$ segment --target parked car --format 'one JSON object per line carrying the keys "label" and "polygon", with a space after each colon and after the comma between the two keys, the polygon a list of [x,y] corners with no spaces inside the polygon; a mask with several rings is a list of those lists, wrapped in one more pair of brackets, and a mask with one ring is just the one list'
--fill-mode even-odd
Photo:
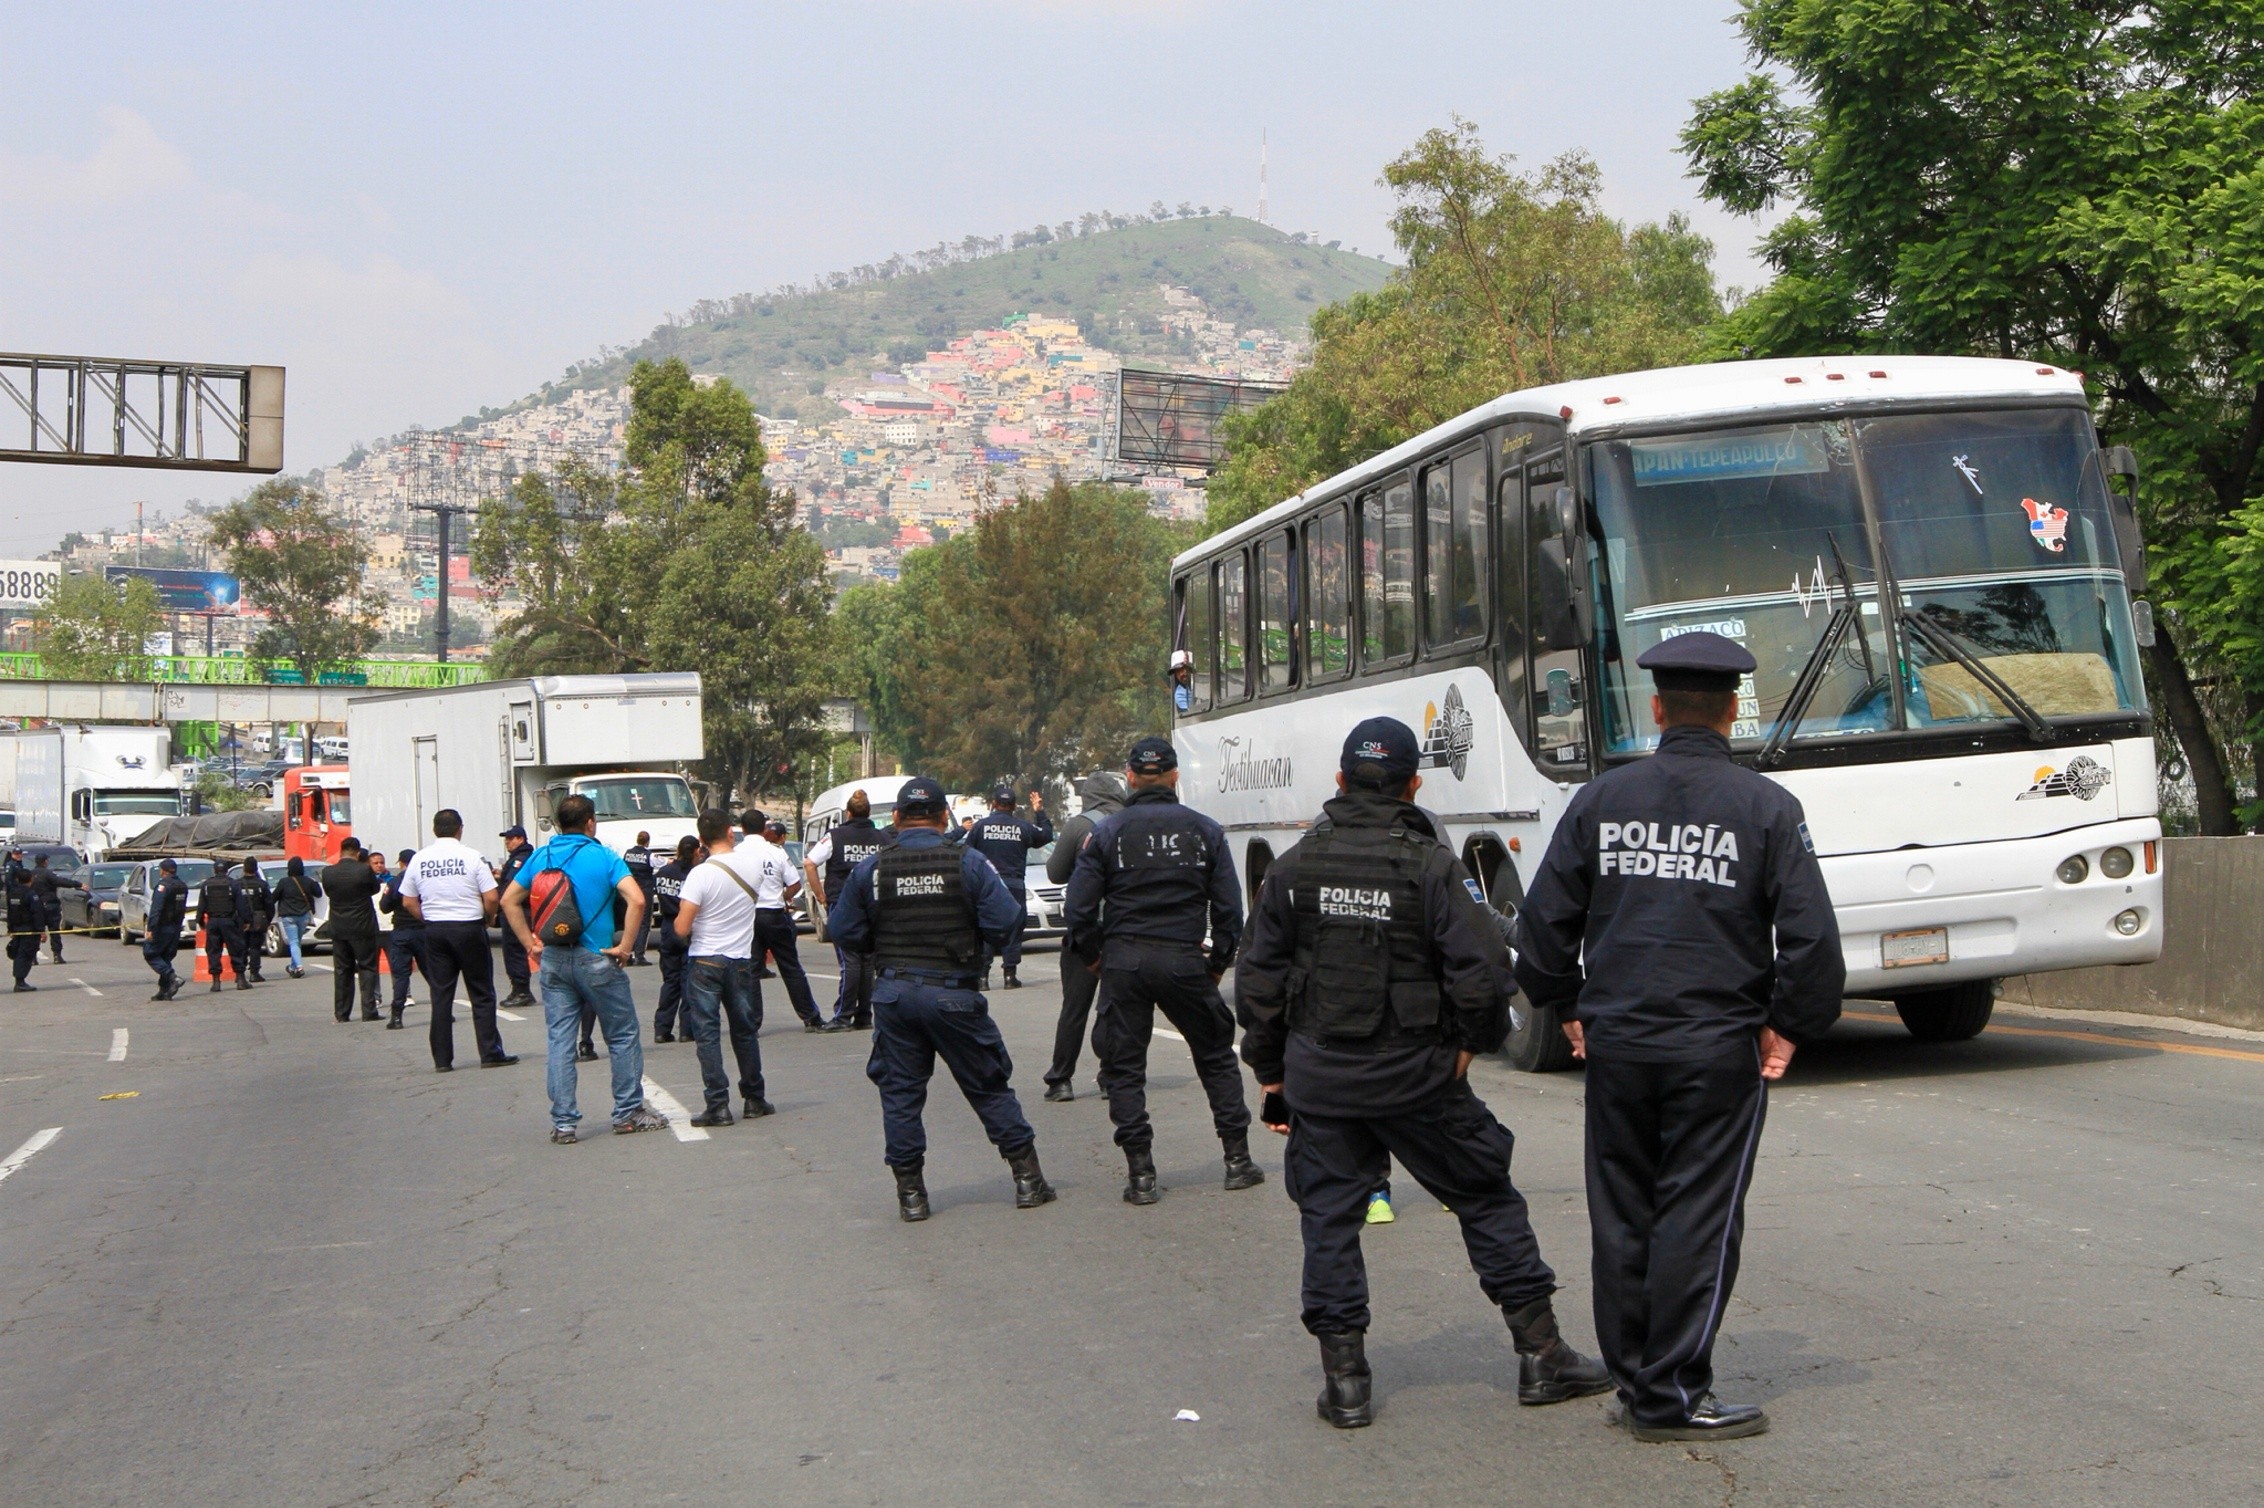
{"label": "parked car", "polygon": [[[148,910],[157,875],[158,860],[144,860],[131,865],[119,892],[119,935],[121,942],[129,946],[137,944],[148,934]],[[184,858],[176,861],[178,877],[193,891],[214,872],[213,860],[200,858]],[[184,945],[193,944],[195,907],[193,893],[184,911],[181,933]]]}
{"label": "parked car", "polygon": [[1054,846],[1050,843],[1029,851],[1025,877],[1026,907],[1029,916],[1024,938],[1061,935],[1065,930],[1066,886],[1052,883],[1045,866]]}
{"label": "parked car", "polygon": [[117,933],[120,923],[120,892],[133,867],[126,863],[96,863],[77,873],[84,888],[59,888],[57,893],[63,927],[97,935]]}

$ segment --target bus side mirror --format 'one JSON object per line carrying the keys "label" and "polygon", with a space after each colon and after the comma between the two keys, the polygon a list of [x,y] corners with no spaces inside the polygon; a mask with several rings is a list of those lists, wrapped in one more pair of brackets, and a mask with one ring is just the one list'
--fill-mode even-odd
{"label": "bus side mirror", "polygon": [[[2116,445],[2105,451],[2102,458],[2103,470],[2110,483],[2107,492],[2107,500],[2128,590],[2134,594],[2144,591],[2148,582],[2143,535],[2135,507],[2139,481],[2139,467],[2134,454],[2128,446]],[[2128,482],[2128,490],[2118,491],[2110,484],[2117,479]]]}
{"label": "bus side mirror", "polygon": [[1594,619],[1588,542],[1570,487],[1558,487],[1555,497],[1558,528],[1555,538],[1542,538],[1537,549],[1540,565],[1533,585],[1537,601],[1537,626],[1551,649],[1569,649],[1587,644],[1593,635]]}

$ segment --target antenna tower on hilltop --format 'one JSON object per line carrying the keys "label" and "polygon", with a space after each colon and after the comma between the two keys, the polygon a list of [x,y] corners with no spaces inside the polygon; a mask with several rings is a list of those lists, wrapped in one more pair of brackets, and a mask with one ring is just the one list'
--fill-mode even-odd
{"label": "antenna tower on hilltop", "polygon": [[1268,173],[1267,158],[1268,132],[1262,127],[1261,136],[1261,153],[1256,218],[1259,223],[1268,225]]}

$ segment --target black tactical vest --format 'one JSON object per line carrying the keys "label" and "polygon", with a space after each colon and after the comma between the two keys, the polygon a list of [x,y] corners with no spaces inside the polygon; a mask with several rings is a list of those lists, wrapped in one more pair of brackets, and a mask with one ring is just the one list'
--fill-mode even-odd
{"label": "black tactical vest", "polygon": [[842,894],[849,875],[856,865],[888,846],[890,835],[879,830],[869,818],[847,820],[834,827],[830,834],[832,848],[824,869],[825,890],[829,902]]}
{"label": "black tactical vest", "polygon": [[873,957],[877,966],[972,974],[980,965],[982,946],[976,915],[963,878],[964,851],[946,844],[913,848],[891,845],[880,852],[875,875],[875,904],[872,921]]}
{"label": "black tactical vest", "polygon": [[200,907],[208,918],[224,921],[237,919],[236,894],[231,880],[216,875],[203,882]]}
{"label": "black tactical vest", "polygon": [[1295,965],[1303,980],[1289,991],[1288,1024],[1293,1030],[1324,1038],[1369,1039],[1385,1027],[1388,1005],[1395,1037],[1436,1035],[1440,994],[1430,955],[1430,930],[1424,914],[1421,875],[1436,842],[1397,825],[1389,828],[1335,826],[1309,835],[1297,848],[1292,900],[1296,922]]}
{"label": "black tactical vest", "polygon": [[11,933],[35,932],[40,929],[42,923],[36,895],[27,877],[11,872],[6,882],[6,924]]}

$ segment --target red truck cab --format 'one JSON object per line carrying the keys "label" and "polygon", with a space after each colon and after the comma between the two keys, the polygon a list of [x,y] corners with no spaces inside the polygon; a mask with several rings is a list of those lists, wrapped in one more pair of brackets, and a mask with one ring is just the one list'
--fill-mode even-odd
{"label": "red truck cab", "polygon": [[337,859],[343,840],[351,835],[351,802],[347,764],[294,766],[284,771],[282,783],[282,809],[285,817],[284,850],[287,857],[297,857],[319,867]]}

